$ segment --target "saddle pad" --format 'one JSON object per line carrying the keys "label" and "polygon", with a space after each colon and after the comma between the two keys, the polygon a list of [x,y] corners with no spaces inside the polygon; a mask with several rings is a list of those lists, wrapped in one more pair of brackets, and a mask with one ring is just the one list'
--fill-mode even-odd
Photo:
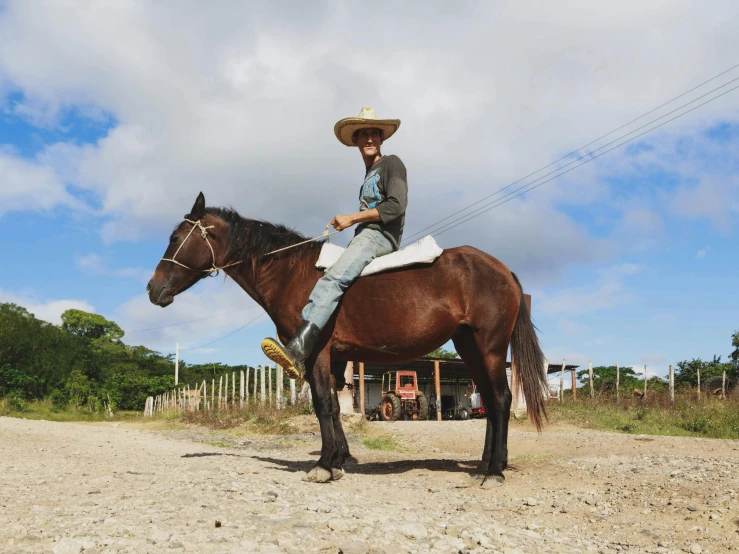
{"label": "saddle pad", "polygon": [[[418,241],[398,251],[377,258],[365,267],[360,276],[366,276],[382,272],[390,269],[423,263],[430,263],[440,256],[443,251],[437,244],[431,235],[427,235]],[[316,265],[317,268],[328,270],[338,259],[346,249],[329,243],[324,243]]]}

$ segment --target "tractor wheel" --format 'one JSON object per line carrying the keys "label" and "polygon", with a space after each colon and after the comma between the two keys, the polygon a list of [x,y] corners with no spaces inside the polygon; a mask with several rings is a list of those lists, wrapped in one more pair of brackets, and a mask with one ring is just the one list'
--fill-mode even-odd
{"label": "tractor wheel", "polygon": [[419,391],[417,395],[418,407],[419,411],[418,420],[429,420],[429,404],[428,400],[423,393]]}
{"label": "tractor wheel", "polygon": [[459,409],[458,414],[458,418],[461,420],[468,420],[470,417],[470,411],[467,407],[463,407]]}
{"label": "tractor wheel", "polygon": [[382,419],[385,421],[395,421],[399,419],[401,415],[401,403],[399,398],[393,394],[388,394],[383,398],[381,410],[382,414]]}

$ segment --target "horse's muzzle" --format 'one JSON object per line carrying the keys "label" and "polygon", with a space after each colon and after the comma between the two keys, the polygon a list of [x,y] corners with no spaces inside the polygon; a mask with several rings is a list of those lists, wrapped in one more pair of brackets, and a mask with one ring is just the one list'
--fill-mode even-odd
{"label": "horse's muzzle", "polygon": [[152,284],[153,278],[147,285],[146,289],[150,300],[152,303],[161,307],[165,307],[173,303],[174,299],[174,295],[171,294],[168,287],[155,284]]}

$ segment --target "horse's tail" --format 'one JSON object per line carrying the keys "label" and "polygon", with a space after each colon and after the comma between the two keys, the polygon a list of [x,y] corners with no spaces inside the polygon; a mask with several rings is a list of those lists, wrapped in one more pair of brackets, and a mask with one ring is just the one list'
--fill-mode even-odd
{"label": "horse's tail", "polygon": [[540,432],[542,425],[542,414],[548,421],[545,402],[548,384],[544,371],[544,355],[540,347],[532,321],[526,304],[522,286],[516,275],[512,274],[521,292],[521,299],[518,313],[511,339],[511,347],[512,359],[517,369],[515,373],[518,385],[523,391],[527,407],[528,416]]}

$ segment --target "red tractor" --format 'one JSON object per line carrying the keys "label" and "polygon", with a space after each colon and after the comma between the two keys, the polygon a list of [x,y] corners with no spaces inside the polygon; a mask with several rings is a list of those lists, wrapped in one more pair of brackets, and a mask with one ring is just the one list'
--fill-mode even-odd
{"label": "red tractor", "polygon": [[429,416],[429,409],[428,400],[422,392],[418,390],[417,375],[415,371],[392,371],[384,374],[382,380],[382,391],[383,399],[380,406],[381,417],[385,421],[394,421],[400,419],[427,420]]}

